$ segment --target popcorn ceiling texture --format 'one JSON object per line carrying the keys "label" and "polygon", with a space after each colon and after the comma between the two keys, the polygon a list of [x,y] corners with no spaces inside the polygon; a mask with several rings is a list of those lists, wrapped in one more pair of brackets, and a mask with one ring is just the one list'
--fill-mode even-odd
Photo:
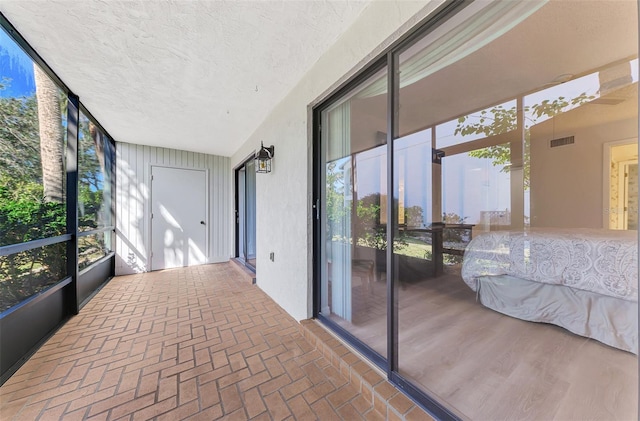
{"label": "popcorn ceiling texture", "polygon": [[49,1],[0,0],[0,10],[117,141],[230,156],[241,146],[272,110],[366,7],[369,1],[202,1],[153,0],[149,1]]}

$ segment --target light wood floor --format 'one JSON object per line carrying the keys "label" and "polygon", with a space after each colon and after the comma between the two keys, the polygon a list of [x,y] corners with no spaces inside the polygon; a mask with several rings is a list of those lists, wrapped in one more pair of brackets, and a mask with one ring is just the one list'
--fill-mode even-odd
{"label": "light wood floor", "polygon": [[[403,285],[399,292],[399,363],[401,373],[450,408],[462,418],[478,420],[638,420],[638,369],[636,356],[571,333],[557,326],[521,321],[485,308],[475,300],[475,293],[466,286],[455,269],[447,268],[448,273],[441,277]],[[386,285],[383,281],[374,283],[371,293],[360,284],[354,285],[353,322],[338,321],[346,328],[382,354],[386,353]]]}

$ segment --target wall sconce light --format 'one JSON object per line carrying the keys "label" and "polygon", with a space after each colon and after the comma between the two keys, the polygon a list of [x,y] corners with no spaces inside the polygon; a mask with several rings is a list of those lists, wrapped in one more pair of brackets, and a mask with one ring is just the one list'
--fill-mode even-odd
{"label": "wall sconce light", "polygon": [[271,172],[271,162],[274,155],[274,146],[265,147],[261,141],[261,146],[259,151],[255,155],[255,161],[256,173],[267,173]]}

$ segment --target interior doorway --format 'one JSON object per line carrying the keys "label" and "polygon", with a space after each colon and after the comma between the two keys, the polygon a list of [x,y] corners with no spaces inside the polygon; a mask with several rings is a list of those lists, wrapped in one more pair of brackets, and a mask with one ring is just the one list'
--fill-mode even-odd
{"label": "interior doorway", "polygon": [[605,144],[604,158],[605,172],[608,176],[605,180],[605,190],[609,192],[605,196],[605,208],[609,210],[605,214],[606,219],[604,226],[610,229],[625,230],[636,230],[638,218],[638,145],[636,139],[622,141]]}
{"label": "interior doorway", "polygon": [[256,174],[253,156],[236,169],[236,257],[246,265],[254,270],[256,269]]}
{"label": "interior doorway", "polygon": [[156,270],[197,265],[207,263],[207,217],[208,213],[207,186],[207,172],[203,170],[197,170],[151,166],[151,188],[152,204],[151,227],[151,242],[152,246],[151,261],[151,269]]}

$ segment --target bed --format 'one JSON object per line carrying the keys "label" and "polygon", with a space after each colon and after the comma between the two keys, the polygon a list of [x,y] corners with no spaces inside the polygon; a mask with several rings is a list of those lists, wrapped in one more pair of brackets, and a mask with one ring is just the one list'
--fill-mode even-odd
{"label": "bed", "polygon": [[555,324],[577,334],[595,339],[608,345],[637,354],[638,348],[638,231],[591,230],[581,229],[564,230],[556,229],[532,229],[525,231],[495,231],[476,235],[466,247],[462,267],[462,278],[469,287],[477,293],[478,300],[485,306],[507,315],[525,320]]}

